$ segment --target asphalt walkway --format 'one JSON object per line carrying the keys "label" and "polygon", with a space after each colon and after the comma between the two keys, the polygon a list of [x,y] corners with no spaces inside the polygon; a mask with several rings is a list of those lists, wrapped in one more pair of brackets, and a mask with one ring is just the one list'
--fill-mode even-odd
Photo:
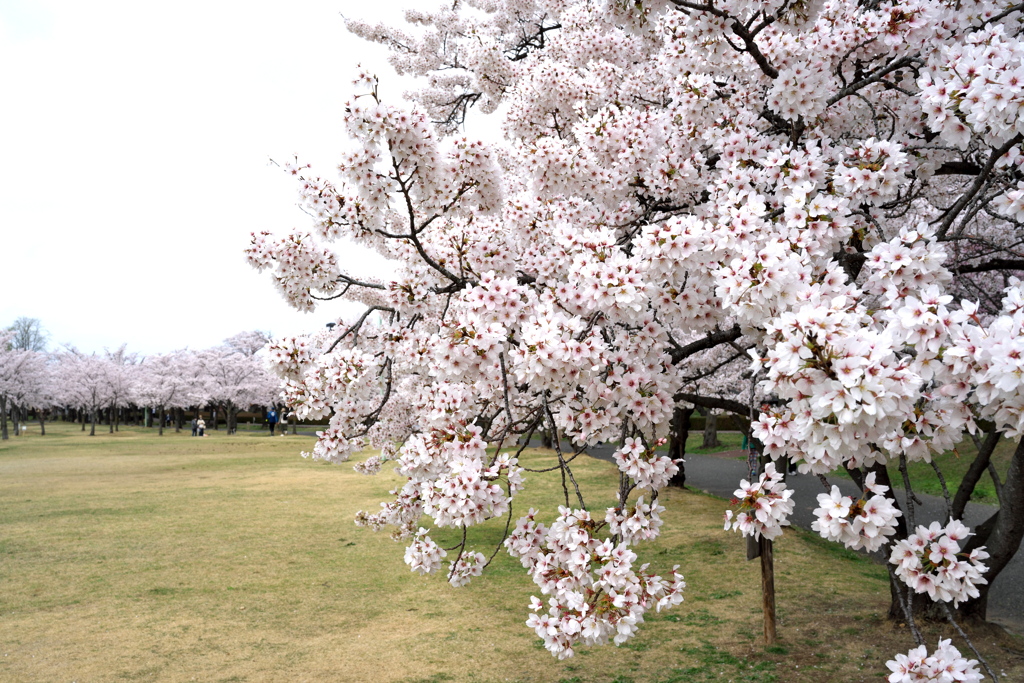
{"label": "asphalt walkway", "polygon": [[[712,455],[687,454],[685,458],[686,487],[731,500],[740,480],[748,478],[744,451],[728,451]],[[1024,634],[1024,554],[1018,552],[991,585],[988,604],[988,619],[1018,634]],[[809,530],[815,518],[813,512],[817,506],[817,495],[826,491],[816,475],[787,475],[787,486],[793,490],[794,511],[790,524]],[[927,526],[933,520],[944,524],[946,507],[943,498],[918,494],[924,505],[915,505],[915,524]],[[993,506],[968,503],[963,522],[973,528],[986,519],[997,509]],[[859,488],[846,477],[833,476],[827,478],[830,484],[838,485],[842,493],[856,499],[860,494]],[[602,444],[587,450],[591,456],[610,461],[615,446]],[[894,492],[902,509],[906,515],[906,502],[901,492]],[[876,555],[875,560],[885,561]]]}

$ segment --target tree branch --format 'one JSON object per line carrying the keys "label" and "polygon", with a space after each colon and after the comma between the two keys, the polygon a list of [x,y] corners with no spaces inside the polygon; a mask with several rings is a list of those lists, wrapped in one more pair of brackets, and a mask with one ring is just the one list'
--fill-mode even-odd
{"label": "tree branch", "polygon": [[672,350],[671,354],[672,362],[677,363],[704,350],[709,349],[724,343],[732,342],[740,338],[742,335],[739,325],[735,325],[727,330],[716,330],[710,333],[703,338],[682,346],[678,346]]}

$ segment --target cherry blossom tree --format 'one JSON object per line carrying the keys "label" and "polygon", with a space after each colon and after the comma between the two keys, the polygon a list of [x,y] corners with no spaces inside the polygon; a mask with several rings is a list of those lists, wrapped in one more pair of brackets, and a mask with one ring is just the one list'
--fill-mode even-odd
{"label": "cherry blossom tree", "polygon": [[105,354],[106,366],[106,393],[109,398],[109,432],[112,433],[119,428],[119,408],[132,401],[133,395],[135,367],[138,360],[135,354],[127,352],[125,344],[112,351],[107,350]]}
{"label": "cherry blossom tree", "polygon": [[90,422],[90,436],[94,436],[100,409],[110,403],[109,363],[106,358],[93,354],[86,354],[73,348],[68,348],[57,355],[58,363],[56,372],[60,386],[59,399],[62,404],[74,406],[88,411]]}
{"label": "cherry blossom tree", "polygon": [[[658,495],[677,465],[657,450],[677,406],[727,410],[748,418],[767,457],[790,459],[810,475],[846,468],[864,488],[859,502],[823,493],[820,533],[854,547],[891,547],[896,603],[913,625],[912,593],[983,617],[987,585],[1015,553],[1024,531],[1024,445],[1014,453],[995,516],[972,531],[960,525],[965,503],[999,439],[1024,433],[1024,294],[1020,285],[1024,182],[1024,44],[1020,39],[1023,6],[1004,1],[575,0],[468,0],[408,12],[408,28],[348,22],[352,33],[390,46],[396,70],[422,78],[412,106],[383,101],[374,75],[360,73],[342,119],[351,141],[335,179],[322,178],[297,160],[285,167],[297,180],[313,229],[253,234],[247,257],[258,269],[270,269],[281,294],[299,310],[312,310],[320,299],[345,298],[367,308],[337,334],[280,340],[270,349],[289,404],[300,417],[331,417],[311,456],[339,463],[365,444],[381,450],[360,468],[369,473],[392,460],[407,482],[379,512],[359,518],[372,527],[394,526],[414,571],[436,572],[446,557],[448,581],[459,586],[481,572],[493,555],[476,549],[472,527],[492,519],[506,526],[504,546],[521,561],[550,603],[534,602],[530,623],[555,656],[571,656],[576,645],[628,640],[647,611],[681,601],[682,577],[672,568],[665,579],[636,564],[635,543],[656,536],[661,523]],[[622,479],[616,507],[591,511],[572,473],[573,453],[555,452],[566,498],[554,519],[534,510],[509,525],[525,468],[500,449],[547,426],[581,445],[614,440]],[[980,437],[979,455],[959,490],[950,494],[945,526],[917,526],[906,464],[952,449],[966,434]],[[742,483],[731,528],[772,538],[786,522],[788,497],[774,467]],[[350,241],[374,250],[397,264],[391,279],[359,278],[345,272],[329,243]],[[945,640],[932,656],[920,647],[892,664],[894,681],[960,657]],[[500,117],[503,139],[483,143],[459,132],[472,110]],[[743,357],[747,389],[705,391]],[[899,464],[910,503],[901,510],[892,498],[887,464]],[[461,542],[441,549],[422,523],[461,530]]]}
{"label": "cherry blossom tree", "polygon": [[208,398],[224,411],[229,435],[237,431],[237,414],[239,410],[255,404],[266,405],[272,402],[279,390],[272,374],[268,371],[265,360],[259,352],[266,346],[268,339],[263,333],[256,331],[241,333],[226,340],[223,345],[204,350],[197,354],[197,362],[203,370]]}
{"label": "cherry blossom tree", "polygon": [[183,350],[174,352],[146,357],[135,368],[132,392],[139,404],[155,409],[158,421],[158,435],[163,436],[163,431],[169,409],[186,407],[196,402],[196,396],[201,394],[203,388],[195,386],[195,374],[192,370],[197,361],[193,352]]}
{"label": "cherry blossom tree", "polygon": [[49,394],[50,378],[46,354],[29,349],[22,349],[11,343],[15,335],[14,331],[2,331],[0,335],[0,438],[6,441],[9,437],[7,415],[11,414],[16,435],[20,434],[21,424],[25,421],[27,409],[44,405]]}
{"label": "cherry blossom tree", "polygon": [[31,379],[24,384],[24,389],[19,398],[23,410],[33,410],[39,423],[40,435],[45,436],[46,432],[46,421],[52,408],[57,405],[58,386],[53,357],[49,354],[35,352]]}

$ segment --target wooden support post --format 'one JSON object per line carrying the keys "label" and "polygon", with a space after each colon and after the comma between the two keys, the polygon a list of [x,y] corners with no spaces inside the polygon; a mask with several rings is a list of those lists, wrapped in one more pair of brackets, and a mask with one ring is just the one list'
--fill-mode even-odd
{"label": "wooden support post", "polygon": [[773,542],[762,537],[759,544],[760,548],[761,571],[765,645],[769,646],[776,643],[776,613],[773,558]]}
{"label": "wooden support post", "polygon": [[[776,611],[774,577],[773,542],[763,537],[756,541],[752,536],[747,538],[747,560],[760,557],[762,592],[762,606],[763,612],[765,645],[769,646],[775,644],[777,638],[776,629]],[[761,456],[761,444],[751,436],[748,442],[748,452],[747,461],[749,481],[756,482],[760,473],[763,469],[763,464]]]}

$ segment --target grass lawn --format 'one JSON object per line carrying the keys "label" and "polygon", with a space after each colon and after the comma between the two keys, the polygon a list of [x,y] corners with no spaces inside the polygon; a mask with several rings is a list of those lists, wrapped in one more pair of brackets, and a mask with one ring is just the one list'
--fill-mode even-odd
{"label": "grass lawn", "polygon": [[[312,438],[245,432],[228,438],[221,429],[206,438],[130,427],[89,438],[75,426],[56,423],[0,444],[0,681],[505,681],[634,683],[682,681],[807,682],[881,680],[886,659],[913,646],[907,632],[884,621],[888,597],[884,568],[800,532],[788,531],[775,545],[780,644],[766,649],[760,639],[759,563],[744,561],[744,540],[721,530],[722,499],[672,489],[662,498],[668,510],[662,538],[637,550],[658,569],[680,564],[689,584],[684,605],[650,619],[626,646],[583,649],[576,657],[558,663],[525,626],[529,596],[537,592],[517,562],[501,553],[486,574],[462,590],[449,588],[440,577],[414,576],[402,562],[403,545],[351,523],[358,509],[374,510],[399,479],[389,473],[364,478],[350,469],[305,461],[297,453],[312,448]],[[1007,680],[1024,680],[1023,641],[984,629],[975,638]],[[587,457],[576,470],[592,509],[610,502],[617,481],[613,465]],[[516,506],[552,510],[562,495],[558,477],[533,475]],[[481,550],[500,536],[495,526],[473,531]],[[535,465],[550,462],[550,454],[535,450],[526,456]],[[949,627],[934,626],[928,640],[951,636]]]}
{"label": "grass lawn", "polygon": [[[976,456],[977,449],[972,440],[968,436],[954,449],[932,458],[942,473],[951,499],[956,495],[956,491]],[[921,493],[939,497],[943,496],[942,486],[931,464],[923,462],[908,462],[908,472],[913,490],[917,493]],[[1002,481],[1005,477],[1017,445],[1013,439],[1003,438],[996,447],[990,461]],[[987,469],[977,484],[970,500],[977,503],[992,505],[999,505],[995,485]],[[903,479],[897,463],[890,463],[887,467],[890,479],[897,490],[903,490]],[[837,470],[835,474],[846,478],[850,476],[843,470]]]}
{"label": "grass lawn", "polygon": [[744,436],[742,432],[728,431],[718,431],[719,446],[711,448],[703,448],[703,431],[691,431],[688,435],[685,451],[686,453],[703,454],[707,454],[740,449],[744,446]]}
{"label": "grass lawn", "polygon": [[[934,458],[946,481],[950,496],[955,496],[956,490],[977,454],[977,448],[969,437],[963,440],[954,451],[950,451]],[[943,494],[941,485],[930,464],[921,462],[908,463],[908,472],[915,491],[941,497]],[[997,445],[992,455],[991,461],[1000,479],[1004,479],[1017,445],[1015,441],[1004,438]],[[998,505],[998,500],[992,478],[987,470],[976,486],[971,498],[972,501],[991,505]],[[903,482],[898,466],[889,466],[890,479],[895,483]]]}

